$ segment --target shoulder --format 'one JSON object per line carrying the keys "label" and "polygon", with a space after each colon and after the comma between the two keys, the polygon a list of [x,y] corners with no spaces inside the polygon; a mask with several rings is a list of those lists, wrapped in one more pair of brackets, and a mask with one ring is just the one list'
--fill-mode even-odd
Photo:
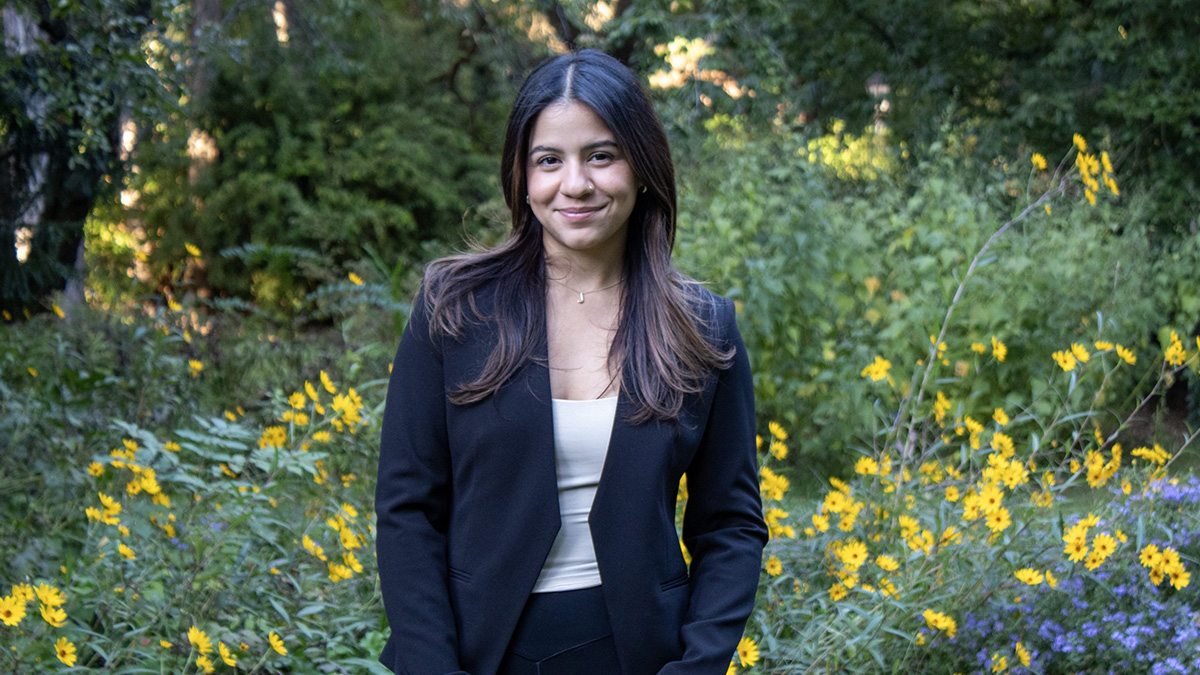
{"label": "shoulder", "polygon": [[681,275],[679,282],[683,287],[688,309],[696,326],[708,340],[722,348],[728,348],[736,331],[736,312],[734,302],[729,298],[716,293],[697,281]]}
{"label": "shoulder", "polygon": [[485,322],[493,315],[497,297],[502,284],[500,275],[489,273],[472,266],[480,256],[470,255],[459,255],[435,260],[426,265],[413,305],[413,315],[426,318],[436,334],[459,337],[468,326]]}

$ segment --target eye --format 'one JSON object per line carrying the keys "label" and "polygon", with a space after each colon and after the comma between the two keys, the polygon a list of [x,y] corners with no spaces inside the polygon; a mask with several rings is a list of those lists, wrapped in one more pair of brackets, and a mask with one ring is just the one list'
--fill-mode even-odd
{"label": "eye", "polygon": [[594,161],[601,162],[612,162],[615,158],[613,154],[608,152],[596,152],[591,155],[590,159]]}
{"label": "eye", "polygon": [[551,155],[545,155],[535,160],[535,164],[540,167],[552,167],[558,162],[558,158]]}

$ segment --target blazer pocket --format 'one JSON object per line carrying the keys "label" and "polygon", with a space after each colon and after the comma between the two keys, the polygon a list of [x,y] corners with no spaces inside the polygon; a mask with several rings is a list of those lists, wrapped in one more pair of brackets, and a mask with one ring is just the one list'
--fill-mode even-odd
{"label": "blazer pocket", "polygon": [[683,574],[660,584],[660,591],[666,591],[683,586],[687,585],[690,579],[686,570]]}
{"label": "blazer pocket", "polygon": [[448,566],[448,574],[451,579],[465,583],[469,583],[471,579],[471,574],[467,572]]}

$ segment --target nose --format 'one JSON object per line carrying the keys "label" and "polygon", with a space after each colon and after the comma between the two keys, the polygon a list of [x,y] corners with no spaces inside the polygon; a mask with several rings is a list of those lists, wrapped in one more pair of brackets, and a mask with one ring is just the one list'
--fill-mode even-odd
{"label": "nose", "polygon": [[584,164],[577,162],[567,162],[559,191],[565,196],[572,198],[584,198],[594,191],[594,185]]}

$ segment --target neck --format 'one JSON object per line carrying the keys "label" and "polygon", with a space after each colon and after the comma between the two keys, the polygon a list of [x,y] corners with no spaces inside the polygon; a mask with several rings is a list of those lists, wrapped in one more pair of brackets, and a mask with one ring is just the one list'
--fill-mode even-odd
{"label": "neck", "polygon": [[545,255],[548,276],[577,291],[587,292],[617,284],[623,276],[623,245],[619,250],[603,252],[599,255],[577,251],[556,249],[546,246]]}

